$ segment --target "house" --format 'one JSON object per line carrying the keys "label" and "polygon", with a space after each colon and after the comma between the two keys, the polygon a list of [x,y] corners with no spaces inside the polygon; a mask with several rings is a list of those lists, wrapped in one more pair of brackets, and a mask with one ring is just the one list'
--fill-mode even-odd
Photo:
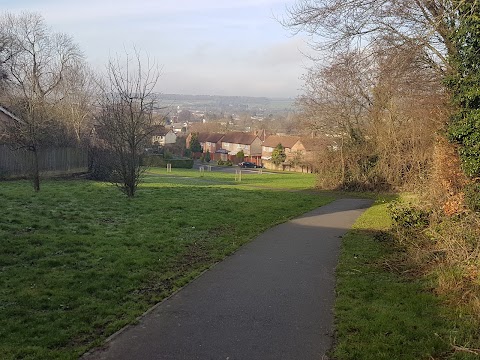
{"label": "house", "polygon": [[205,137],[203,137],[201,142],[199,138],[199,141],[205,154],[208,150],[210,154],[215,154],[218,150],[222,148],[221,143],[221,142],[225,135],[220,133],[210,133]]}
{"label": "house", "polygon": [[159,125],[155,126],[152,132],[151,133],[151,144],[154,145],[164,146],[168,144],[174,144],[176,141],[177,136],[174,131],[170,129],[170,130],[166,129],[164,126]]}
{"label": "house", "polygon": [[188,123],[175,122],[170,125],[170,126],[173,131],[177,134],[180,133],[184,133],[187,131],[188,127]]}
{"label": "house", "polygon": [[289,136],[269,135],[265,140],[262,145],[262,160],[271,160],[272,154],[275,148],[280,143],[283,147],[288,160],[290,158],[296,154],[304,154],[305,149],[301,141],[300,137],[294,136]]}
{"label": "house", "polygon": [[[255,135],[250,133],[238,132],[231,132],[225,134],[221,141],[221,148],[225,153],[228,152],[228,156],[229,160],[237,162],[238,160],[243,161],[248,161],[253,162],[257,164],[261,164],[262,148],[262,142],[259,137]],[[245,155],[244,159],[237,159],[236,156],[239,151],[243,151],[244,155]],[[216,150],[219,151],[220,149]]]}
{"label": "house", "polygon": [[280,144],[284,147],[284,151],[286,155],[286,160],[281,166],[284,170],[288,169],[292,171],[312,172],[320,154],[328,149],[335,149],[335,144],[333,140],[326,138],[307,138],[296,136],[291,136],[269,135],[262,145],[262,157],[265,167],[275,169],[279,167],[270,162],[273,151],[278,144]]}
{"label": "house", "polygon": [[221,141],[225,134],[218,133],[202,132],[197,133],[191,133],[187,136],[186,141],[186,147],[190,149],[190,144],[193,134],[196,134],[203,151],[205,154],[208,150],[212,155],[219,149],[221,149]]}
{"label": "house", "polygon": [[187,136],[185,140],[186,144],[185,144],[187,149],[191,148],[190,147],[190,144],[193,136],[196,135],[199,142],[203,149],[202,141],[204,143],[206,139],[209,135],[211,133],[203,132],[190,132]]}
{"label": "house", "polygon": [[335,140],[323,137],[321,138],[302,138],[301,141],[304,148],[304,153],[303,158],[306,163],[314,164],[317,159],[318,155],[328,149],[335,149],[336,147]]}

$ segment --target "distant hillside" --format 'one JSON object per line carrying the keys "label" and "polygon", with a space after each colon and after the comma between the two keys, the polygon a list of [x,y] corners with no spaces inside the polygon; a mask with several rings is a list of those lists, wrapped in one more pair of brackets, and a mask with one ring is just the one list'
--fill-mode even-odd
{"label": "distant hillside", "polygon": [[229,113],[246,111],[251,112],[271,113],[290,112],[294,110],[294,99],[288,98],[275,98],[259,97],[237,96],[203,95],[164,94],[158,94],[157,96],[160,102],[166,106],[174,106],[191,110],[214,111],[220,111]]}

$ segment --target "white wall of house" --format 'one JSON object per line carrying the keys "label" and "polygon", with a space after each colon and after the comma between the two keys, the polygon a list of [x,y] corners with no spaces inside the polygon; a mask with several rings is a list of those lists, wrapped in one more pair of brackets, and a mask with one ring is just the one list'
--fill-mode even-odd
{"label": "white wall of house", "polygon": [[177,136],[176,135],[172,130],[170,130],[164,136],[160,135],[156,135],[152,136],[152,144],[154,144],[158,143],[158,145],[163,146],[165,146],[167,144],[174,144],[176,141]]}
{"label": "white wall of house", "polygon": [[170,130],[165,136],[165,144],[174,144],[176,142],[177,136],[174,132],[175,131]]}
{"label": "white wall of house", "polygon": [[262,142],[260,138],[256,137],[255,139],[250,146],[250,155],[255,156],[260,156],[262,153]]}

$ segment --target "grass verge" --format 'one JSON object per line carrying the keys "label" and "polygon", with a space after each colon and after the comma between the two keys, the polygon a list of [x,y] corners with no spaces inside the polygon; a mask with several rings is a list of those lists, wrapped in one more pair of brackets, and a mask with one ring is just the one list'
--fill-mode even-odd
{"label": "grass verge", "polygon": [[[290,192],[300,187],[295,176],[271,181],[278,192],[237,186],[219,176],[208,174],[210,182],[199,180],[187,172],[181,172],[180,176],[148,177],[134,199],[128,199],[112,186],[96,182],[55,180],[44,181],[41,193],[33,193],[30,183],[23,181],[2,182],[0,189],[0,352],[2,359],[75,359],[89,348],[101,344],[105,338],[134,320],[151,306],[161,300],[211,266],[266,229],[331,201],[333,197],[305,192]],[[259,183],[268,185],[268,180],[260,178]],[[255,180],[250,180],[251,185],[256,186]]]}
{"label": "grass verge", "polygon": [[453,316],[454,311],[446,306],[442,298],[435,295],[428,279],[411,274],[408,270],[391,265],[398,263],[397,259],[403,257],[402,250],[394,245],[388,232],[391,226],[386,201],[377,201],[375,205],[365,212],[357,221],[353,230],[344,237],[340,259],[337,271],[337,298],[335,307],[336,321],[336,345],[331,355],[337,360],[388,359],[478,359],[478,354],[470,352],[468,347],[458,343],[460,339],[471,339],[476,330],[469,320]]}

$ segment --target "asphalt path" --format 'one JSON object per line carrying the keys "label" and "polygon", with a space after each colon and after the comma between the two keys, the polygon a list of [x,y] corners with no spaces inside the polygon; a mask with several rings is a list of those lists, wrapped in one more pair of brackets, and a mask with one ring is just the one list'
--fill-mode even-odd
{"label": "asphalt path", "polygon": [[165,300],[152,309],[134,326],[130,326],[110,338],[102,348],[85,355],[84,359],[140,359],[145,360],[162,359],[221,359],[226,360],[249,359],[290,359],[295,360],[324,359],[333,342],[333,315],[335,278],[334,274],[340,248],[341,236],[346,233],[360,214],[371,205],[371,201],[359,199],[342,199],[308,213],[298,218],[270,229],[169,298]]}

